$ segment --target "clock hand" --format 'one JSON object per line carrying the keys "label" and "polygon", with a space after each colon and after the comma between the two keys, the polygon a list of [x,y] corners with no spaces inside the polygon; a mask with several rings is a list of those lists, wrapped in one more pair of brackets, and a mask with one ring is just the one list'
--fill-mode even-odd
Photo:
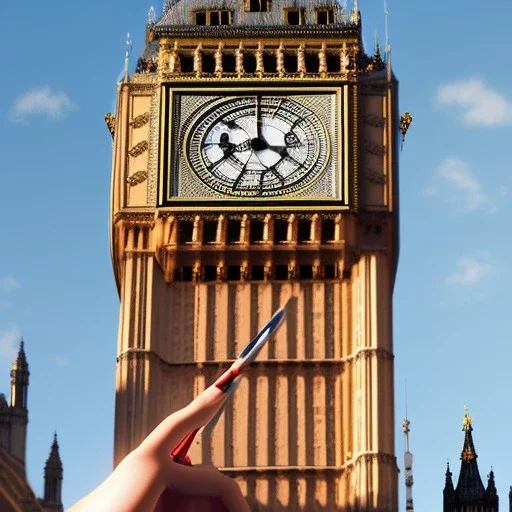
{"label": "clock hand", "polygon": [[256,96],[256,119],[257,135],[257,139],[264,140],[262,136],[262,132],[261,111],[261,96]]}
{"label": "clock hand", "polygon": [[233,184],[232,189],[234,191],[235,191],[242,178],[246,172],[249,161],[249,159],[244,165],[238,176]]}
{"label": "clock hand", "polygon": [[231,159],[235,161],[238,164],[242,166],[245,164],[237,158],[232,151],[228,154],[225,154],[225,155],[215,162],[210,163],[207,167],[209,171],[211,171],[217,167],[222,163],[227,160]]}
{"label": "clock hand", "polygon": [[273,119],[280,108],[284,100],[284,98],[281,98],[278,103],[274,111],[272,112],[271,117]]}
{"label": "clock hand", "polygon": [[259,186],[259,196],[263,195],[263,188],[265,175],[269,172],[271,172],[276,177],[277,177],[281,184],[282,185],[284,185],[285,181],[285,179],[277,170],[274,164],[273,166],[269,167],[268,166],[265,170],[261,172]]}

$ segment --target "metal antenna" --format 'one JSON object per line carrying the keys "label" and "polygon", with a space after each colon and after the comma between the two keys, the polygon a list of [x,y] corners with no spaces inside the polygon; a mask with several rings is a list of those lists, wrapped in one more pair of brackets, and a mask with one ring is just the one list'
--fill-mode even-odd
{"label": "metal antenna", "polygon": [[131,55],[132,49],[132,43],[131,38],[129,33],[128,32],[126,41],[125,60],[124,77],[124,81],[127,82],[128,80],[129,60]]}
{"label": "metal antenna", "polygon": [[406,496],[406,512],[413,512],[414,508],[413,506],[412,489],[414,481],[413,480],[413,475],[412,468],[413,458],[412,454],[409,450],[409,443],[410,421],[408,420],[407,403],[407,382],[405,385],[405,406],[406,412],[405,419],[402,425],[405,438],[405,447],[404,462],[405,474]]}

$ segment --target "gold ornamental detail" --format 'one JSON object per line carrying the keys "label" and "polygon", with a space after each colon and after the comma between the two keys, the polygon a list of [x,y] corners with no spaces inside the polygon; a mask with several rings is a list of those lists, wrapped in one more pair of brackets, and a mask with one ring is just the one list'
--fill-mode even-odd
{"label": "gold ornamental detail", "polygon": [[148,150],[149,146],[148,141],[142,141],[129,150],[129,152],[130,156],[135,157],[139,156]]}
{"label": "gold ornamental detail", "polygon": [[467,431],[468,430],[472,430],[472,424],[473,420],[471,416],[469,414],[469,409],[467,405],[465,405],[465,414],[462,420],[463,430]]}
{"label": "gold ornamental detail", "polygon": [[112,137],[112,139],[114,139],[115,133],[115,116],[108,112],[105,116],[105,122],[110,133]]}
{"label": "gold ornamental detail", "polygon": [[142,183],[147,180],[148,176],[148,172],[146,171],[139,171],[126,178],[126,182],[132,187]]}
{"label": "gold ornamental detail", "polygon": [[149,112],[140,115],[135,118],[130,122],[130,126],[136,129],[140,128],[149,122],[150,116]]}

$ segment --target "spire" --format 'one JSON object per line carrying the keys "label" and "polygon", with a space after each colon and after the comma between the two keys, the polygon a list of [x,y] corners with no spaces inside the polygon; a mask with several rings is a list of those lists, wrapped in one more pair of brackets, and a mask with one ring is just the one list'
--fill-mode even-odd
{"label": "spire", "polygon": [[446,494],[447,490],[449,492],[453,492],[454,490],[453,482],[452,477],[452,473],[450,470],[449,462],[447,462],[447,468],[445,476],[445,488],[444,490]]}
{"label": "spire", "polygon": [[47,507],[51,507],[51,510],[56,512],[63,511],[62,498],[61,496],[62,490],[63,468],[59,452],[59,446],[57,440],[57,434],[55,431],[49,457],[46,462],[44,471],[45,477],[44,503]]}
{"label": "spire", "polygon": [[491,510],[498,510],[499,500],[495,483],[494,474],[492,467],[491,466],[491,470],[488,476],[488,481],[487,488],[485,494],[487,505]]}
{"label": "spire", "polygon": [[17,357],[13,363],[12,363],[10,375],[11,379],[11,387],[10,406],[27,410],[27,396],[29,380],[29,367],[24,348],[24,342],[21,338],[20,345]]}
{"label": "spire", "polygon": [[352,20],[354,23],[358,23],[359,19],[359,15],[358,0],[354,0],[352,16]]}
{"label": "spire", "polygon": [[464,445],[461,453],[461,469],[456,490],[458,498],[460,504],[469,505],[477,503],[483,499],[485,490],[479,472],[477,462],[477,456],[474,445],[472,435],[473,428],[472,426],[473,420],[469,413],[468,407],[465,405],[465,414],[462,422],[463,430],[465,433]]}
{"label": "spire", "polygon": [[62,463],[60,458],[58,441],[57,440],[57,434],[55,431],[54,435],[53,442],[51,446],[51,450],[45,466],[45,470],[53,469],[62,471]]}
{"label": "spire", "polygon": [[389,36],[389,17],[388,4],[388,0],[384,0],[384,4],[385,26],[385,40],[386,38],[385,45],[386,43],[385,49],[387,68],[387,74],[388,82],[390,82],[392,77],[391,56],[391,48]]}
{"label": "spire", "polygon": [[128,82],[129,64],[129,60],[131,55],[132,49],[132,43],[131,38],[129,33],[128,32],[126,42],[125,57],[124,78],[124,82]]}
{"label": "spire", "polygon": [[153,6],[151,6],[148,12],[148,25],[152,26],[155,24],[156,18],[156,14],[155,10]]}
{"label": "spire", "polygon": [[472,435],[473,430],[472,425],[473,419],[469,414],[469,410],[467,406],[465,406],[465,415],[462,420],[463,430],[465,433],[465,437],[464,444],[461,456],[461,460],[467,462],[476,461],[477,455],[475,451]]}
{"label": "spire", "polygon": [[443,492],[443,512],[451,512],[454,510],[454,506],[456,502],[456,495],[452,478],[452,471],[451,473],[449,462],[447,462],[447,467],[445,477],[445,486]]}
{"label": "spire", "polygon": [[28,365],[25,352],[24,349],[24,342],[23,337],[20,341],[20,345],[18,353],[16,360],[12,363],[12,367],[11,370],[23,369],[28,368]]}

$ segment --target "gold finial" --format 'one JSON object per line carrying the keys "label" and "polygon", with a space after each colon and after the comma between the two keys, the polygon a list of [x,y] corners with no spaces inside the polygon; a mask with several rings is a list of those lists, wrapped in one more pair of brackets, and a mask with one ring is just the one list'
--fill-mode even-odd
{"label": "gold finial", "polygon": [[401,116],[400,121],[400,129],[402,136],[401,150],[402,148],[403,150],[403,145],[405,141],[405,138],[409,128],[413,121],[413,117],[412,116],[409,112],[406,112]]}
{"label": "gold finial", "polygon": [[467,405],[464,406],[465,411],[465,415],[462,421],[463,429],[465,430],[469,430],[471,427],[472,429],[472,423],[473,419],[472,418],[469,414],[469,409]]}

